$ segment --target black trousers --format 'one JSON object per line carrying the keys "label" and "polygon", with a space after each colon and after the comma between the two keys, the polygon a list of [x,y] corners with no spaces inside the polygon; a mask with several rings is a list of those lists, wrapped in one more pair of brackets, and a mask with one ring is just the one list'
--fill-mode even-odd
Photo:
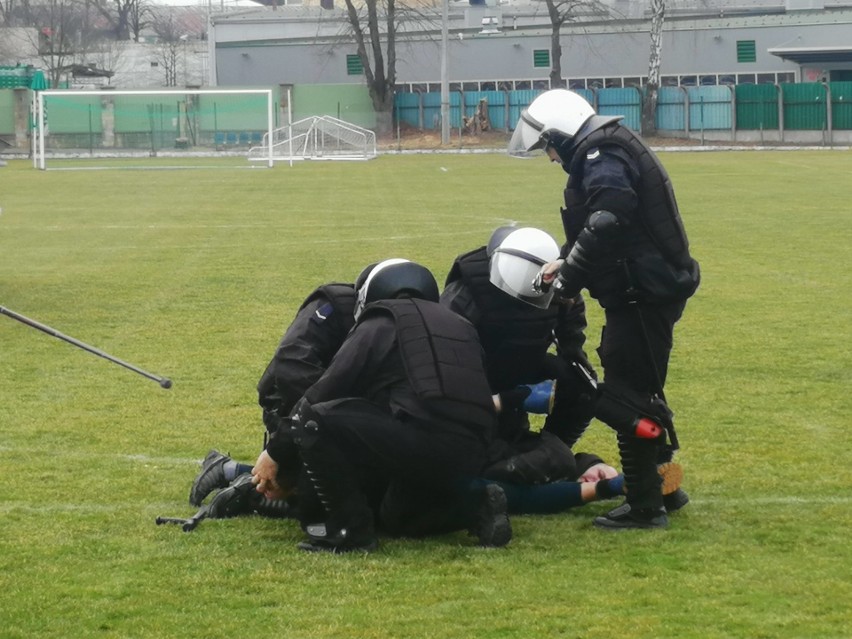
{"label": "black trousers", "polygon": [[[465,522],[457,517],[459,487],[480,474],[485,462],[485,442],[462,425],[438,421],[426,422],[412,419],[400,420],[388,414],[386,410],[364,399],[350,398],[312,405],[305,416],[317,420],[319,434],[324,446],[331,446],[345,458],[347,468],[315,469],[321,472],[348,472],[348,490],[358,491],[379,515],[379,525],[390,534],[409,534],[412,529],[428,534],[463,528]],[[443,511],[454,511],[443,523],[433,528],[407,525],[410,519],[437,520]]]}
{"label": "black trousers", "polygon": [[622,385],[641,393],[662,394],[667,374],[669,359],[673,344],[673,327],[682,315],[686,301],[678,301],[673,303],[656,305],[636,304],[605,310],[605,323],[598,352],[604,372],[604,382],[615,385]]}
{"label": "black trousers", "polygon": [[[663,390],[667,376],[669,359],[673,344],[673,330],[683,311],[686,302],[678,302],[660,305],[633,305],[605,311],[605,325],[598,351],[603,369],[605,386],[615,395],[631,395],[638,406],[645,406],[648,410],[652,405],[651,398],[655,395],[664,400]],[[660,481],[655,464],[670,460],[674,446],[637,438],[622,431],[618,435],[619,449],[627,487],[627,502],[637,509],[657,509],[663,506]],[[609,424],[618,431],[624,424]],[[633,422],[634,417],[627,415],[627,421]],[[604,397],[598,402],[601,409]],[[637,409],[636,419],[641,415]]]}

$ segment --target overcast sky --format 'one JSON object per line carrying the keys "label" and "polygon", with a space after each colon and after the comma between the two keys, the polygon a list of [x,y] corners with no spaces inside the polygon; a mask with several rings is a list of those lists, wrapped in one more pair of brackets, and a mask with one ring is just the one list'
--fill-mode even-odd
{"label": "overcast sky", "polygon": [[223,7],[260,7],[263,6],[250,0],[147,0],[153,4],[175,6],[209,7],[215,10]]}

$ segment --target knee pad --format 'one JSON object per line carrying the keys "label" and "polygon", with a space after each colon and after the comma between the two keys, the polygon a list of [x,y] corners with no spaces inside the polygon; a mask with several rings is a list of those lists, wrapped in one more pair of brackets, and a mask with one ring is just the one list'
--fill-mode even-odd
{"label": "knee pad", "polygon": [[293,436],[293,441],[302,449],[308,449],[313,447],[319,438],[320,430],[320,418],[318,414],[306,400],[302,399],[296,406],[293,411],[290,418],[290,426]]}
{"label": "knee pad", "polygon": [[626,387],[609,383],[600,383],[598,391],[598,396],[595,408],[595,416],[619,433],[629,437],[664,440],[666,432],[672,428],[671,411],[662,399],[635,391]]}

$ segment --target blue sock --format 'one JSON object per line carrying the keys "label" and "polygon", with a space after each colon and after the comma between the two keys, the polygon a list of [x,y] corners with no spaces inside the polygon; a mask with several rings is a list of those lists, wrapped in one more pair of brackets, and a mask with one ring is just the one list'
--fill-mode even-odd
{"label": "blue sock", "polygon": [[232,461],[227,461],[223,466],[223,471],[226,479],[230,482],[234,480],[237,476],[250,473],[253,467],[254,466]]}
{"label": "blue sock", "polygon": [[623,496],[624,494],[624,474],[620,474],[614,478],[598,481],[595,487],[596,496],[600,499],[610,499]]}

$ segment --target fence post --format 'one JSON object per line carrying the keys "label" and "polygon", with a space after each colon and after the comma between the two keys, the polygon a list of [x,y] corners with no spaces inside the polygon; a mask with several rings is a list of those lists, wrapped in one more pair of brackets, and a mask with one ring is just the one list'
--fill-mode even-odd
{"label": "fence post", "polygon": [[777,104],[779,127],[779,136],[780,142],[784,143],[784,116],[783,93],[782,87],[776,83],[774,86],[776,90]]}
{"label": "fence post", "polygon": [[508,89],[503,89],[502,91],[505,97],[504,108],[504,119],[505,131],[508,132],[511,130],[510,109],[510,93]]}
{"label": "fence post", "polygon": [[737,113],[736,94],[734,85],[727,85],[731,94],[731,105],[732,141],[737,142]]}
{"label": "fence post", "polygon": [[417,116],[418,128],[422,131],[424,128],[424,118],[423,93],[419,88],[415,88],[414,91],[417,96],[418,102],[418,118]]}
{"label": "fence post", "polygon": [[[825,116],[824,120],[829,146],[833,146],[833,122],[831,90],[828,83],[824,81],[823,86],[826,93]],[[825,144],[825,137],[824,142]]]}

